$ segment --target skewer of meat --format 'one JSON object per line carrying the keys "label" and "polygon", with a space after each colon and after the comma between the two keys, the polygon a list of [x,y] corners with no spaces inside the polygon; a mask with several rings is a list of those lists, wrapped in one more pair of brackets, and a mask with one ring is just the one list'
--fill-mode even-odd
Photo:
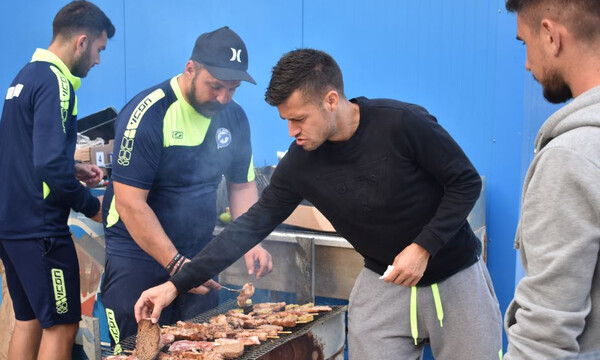
{"label": "skewer of meat", "polygon": [[203,351],[212,349],[215,345],[215,342],[201,341],[180,340],[171,344],[169,348],[169,353],[176,353],[193,350],[201,350]]}
{"label": "skewer of meat", "polygon": [[253,309],[255,313],[256,312],[262,310],[268,309],[274,312],[283,310],[285,307],[286,303],[284,302],[267,302],[265,303],[261,303],[253,305]]}
{"label": "skewer of meat", "polygon": [[304,311],[310,313],[327,312],[332,311],[332,307],[326,305],[316,306],[312,303],[308,303],[303,305],[293,304],[289,304],[285,306],[285,310],[299,310]]}
{"label": "skewer of meat", "polygon": [[242,328],[244,325],[244,319],[243,319],[239,317],[229,316],[225,314],[220,314],[210,319],[209,322],[211,324],[226,326],[230,326],[232,328]]}
{"label": "skewer of meat", "polygon": [[304,323],[314,321],[314,316],[305,312],[297,311],[289,310],[291,311],[273,313],[260,315],[256,315],[256,319],[262,319],[266,320],[268,324],[279,325],[285,327],[295,327],[299,323]]}
{"label": "skewer of meat", "polygon": [[244,350],[244,342],[232,339],[219,339],[220,341],[211,342],[195,341],[179,341],[172,344],[169,349],[170,355],[177,356],[180,358],[205,359],[213,359],[212,354],[219,354],[213,358],[220,359],[232,359],[243,354]]}
{"label": "skewer of meat", "polygon": [[205,360],[223,360],[225,359],[222,354],[216,353],[203,353],[190,351],[180,352],[182,353],[173,354],[159,353],[157,360],[177,360],[184,359]]}
{"label": "skewer of meat", "polygon": [[178,323],[178,326],[174,327],[164,327],[163,331],[172,335],[176,340],[199,341],[203,341],[214,340],[220,338],[231,338],[240,339],[255,336],[261,341],[264,341],[271,336],[277,336],[277,333],[270,329],[254,329],[234,328],[206,323],[199,324],[187,323]]}

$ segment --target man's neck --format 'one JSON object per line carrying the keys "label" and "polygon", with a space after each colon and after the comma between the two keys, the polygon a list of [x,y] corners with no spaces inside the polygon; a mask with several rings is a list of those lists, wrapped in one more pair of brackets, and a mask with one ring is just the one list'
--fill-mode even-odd
{"label": "man's neck", "polygon": [[73,45],[64,41],[54,40],[49,46],[47,50],[51,52],[57,56],[70,70],[72,69],[73,59],[73,51],[70,51],[69,47]]}
{"label": "man's neck", "polygon": [[360,112],[358,104],[353,103],[345,99],[340,99],[339,105],[339,109],[337,114],[338,122],[338,135],[335,140],[331,139],[329,140],[336,141],[346,141],[350,139],[354,134],[358,128],[360,121]]}
{"label": "man's neck", "polygon": [[600,46],[598,46],[599,50],[594,51],[586,49],[582,51],[578,51],[573,57],[573,61],[569,63],[570,65],[565,69],[566,76],[566,80],[571,90],[573,97],[574,98],[595,87],[600,85]]}
{"label": "man's neck", "polygon": [[182,95],[185,100],[189,105],[190,103],[190,102],[188,98],[187,99],[188,87],[190,86],[190,82],[186,80],[185,75],[186,74],[181,74],[177,79],[178,84]]}

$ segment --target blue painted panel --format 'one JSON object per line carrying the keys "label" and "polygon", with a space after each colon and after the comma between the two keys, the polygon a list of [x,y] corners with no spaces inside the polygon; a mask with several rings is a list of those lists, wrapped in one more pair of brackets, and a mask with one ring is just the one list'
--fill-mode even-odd
{"label": "blue painted panel", "polygon": [[490,180],[488,190],[488,206],[489,252],[488,263],[502,311],[508,306],[514,291],[514,265],[516,260],[513,242],[518,217],[519,197],[521,183],[519,178],[522,117],[522,80],[524,72],[524,57],[522,46],[515,40],[516,24],[514,15],[508,15],[504,10],[503,1],[496,1],[498,16],[495,22],[497,29],[494,50],[495,57],[494,73],[491,97],[487,99],[492,122],[489,143],[491,147],[491,155],[488,160],[490,168]]}

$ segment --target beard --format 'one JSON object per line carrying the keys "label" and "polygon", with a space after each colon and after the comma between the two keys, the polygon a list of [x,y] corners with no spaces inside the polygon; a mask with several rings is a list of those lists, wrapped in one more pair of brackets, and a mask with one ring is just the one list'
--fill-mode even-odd
{"label": "beard", "polygon": [[91,59],[91,47],[88,47],[84,52],[79,59],[78,59],[73,63],[71,71],[72,75],[82,78],[86,77],[89,71],[93,65]]}
{"label": "beard", "polygon": [[191,106],[199,113],[206,117],[210,118],[223,109],[227,104],[222,104],[216,101],[212,102],[201,102],[197,101],[196,92],[195,82],[197,74],[193,78],[190,89],[187,91],[186,96]]}
{"label": "beard", "polygon": [[322,145],[332,136],[338,131],[336,123],[334,119],[329,117],[326,111],[323,108],[322,113],[323,118],[328,120],[326,124],[325,128],[318,132],[318,137],[313,139],[307,139],[306,144],[302,146],[305,151],[313,151],[317,149]]}
{"label": "beard", "polygon": [[569,86],[564,80],[562,76],[558,71],[554,70],[549,70],[545,72],[544,81],[542,82],[539,81],[543,88],[543,94],[546,100],[554,104],[562,103],[572,99],[573,95]]}

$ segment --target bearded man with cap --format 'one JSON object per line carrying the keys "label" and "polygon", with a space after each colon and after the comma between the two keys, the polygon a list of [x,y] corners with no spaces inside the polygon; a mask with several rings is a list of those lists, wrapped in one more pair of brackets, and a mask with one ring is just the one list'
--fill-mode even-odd
{"label": "bearded man with cap", "polygon": [[[250,141],[250,128],[245,112],[232,98],[242,80],[257,84],[247,72],[248,54],[243,40],[227,26],[198,36],[190,59],[185,65],[184,72],[138,94],[123,109],[116,120],[112,175],[103,200],[106,249],[106,264],[102,290],[102,299],[106,309],[110,335],[116,353],[120,352],[119,341],[137,332],[133,308],[143,290],[165,282],[210,241],[217,220],[216,205],[216,191],[223,175],[226,179],[232,218],[236,218],[258,200]],[[218,305],[217,293],[209,288],[220,289],[219,284],[211,280],[179,299],[160,318],[161,325],[192,317]],[[272,268],[271,255],[259,245],[245,255],[249,275],[256,274],[257,278],[270,272]]]}

